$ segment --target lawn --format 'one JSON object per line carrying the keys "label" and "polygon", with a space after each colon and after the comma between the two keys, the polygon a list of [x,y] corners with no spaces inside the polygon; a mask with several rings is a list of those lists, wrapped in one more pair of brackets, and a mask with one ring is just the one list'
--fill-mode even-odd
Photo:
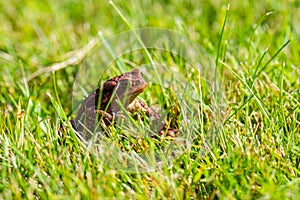
{"label": "lawn", "polygon": [[[0,74],[0,199],[296,199],[300,197],[300,14],[300,2],[296,0],[247,1],[139,1],[135,0],[125,1],[68,0],[58,1],[19,0],[9,1],[0,0]],[[147,133],[152,131],[147,121],[128,116],[128,122],[107,127],[105,134],[98,133],[94,141],[87,143],[79,139],[71,128],[67,120],[74,119],[81,102],[93,89],[109,78],[135,68],[141,68],[149,87],[137,98],[163,112],[165,120],[180,131],[178,138],[161,140],[148,137]],[[170,146],[174,149],[165,161],[163,155],[152,155],[158,152],[166,153]],[[133,155],[138,156],[126,162],[122,160]]]}

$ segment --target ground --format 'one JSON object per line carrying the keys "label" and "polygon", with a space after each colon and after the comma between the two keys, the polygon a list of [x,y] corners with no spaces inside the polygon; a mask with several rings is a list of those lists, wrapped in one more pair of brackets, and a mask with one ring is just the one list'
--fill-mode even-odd
{"label": "ground", "polygon": [[[7,1],[1,0],[0,29],[0,172],[0,199],[112,199],[149,199],[290,199],[295,199],[300,196],[300,66],[300,1],[271,0],[267,1],[180,1],[98,1],[94,0],[82,1],[77,0],[51,1]],[[183,60],[167,52],[161,53],[151,49],[124,55],[121,59],[113,62],[105,78],[136,67],[150,60],[171,66],[170,70],[177,72],[174,76],[166,77],[172,82],[162,83],[172,85],[172,91],[157,88],[152,84],[140,98],[151,104],[157,104],[167,109],[171,106],[175,120],[169,122],[180,126],[183,135],[189,131],[195,135],[190,148],[180,154],[167,166],[144,172],[124,171],[107,164],[99,151],[89,148],[69,129],[60,132],[56,131],[62,124],[68,128],[67,121],[76,116],[72,111],[72,88],[84,60],[91,59],[96,66],[97,58],[93,60],[89,54],[90,46],[125,31],[129,31],[141,27],[155,27],[173,30],[201,46],[216,68],[218,76],[218,99],[211,94],[212,88],[196,77],[200,74],[190,66],[188,59]],[[124,131],[113,127],[107,140],[120,144],[124,152],[133,151],[147,151],[153,142],[148,140],[143,141],[127,137],[127,142],[117,137]],[[216,120],[219,128],[217,140],[206,154],[198,153],[203,151],[203,137],[207,134]],[[182,114],[178,117],[173,106],[182,103],[179,99],[185,99],[191,110],[196,109],[197,115],[193,117]],[[196,93],[190,97],[195,101],[188,101],[185,94],[176,92],[182,82],[176,77],[178,73]],[[219,109],[212,109],[216,99],[221,100],[220,113],[214,114]],[[161,143],[155,143],[157,149]]]}

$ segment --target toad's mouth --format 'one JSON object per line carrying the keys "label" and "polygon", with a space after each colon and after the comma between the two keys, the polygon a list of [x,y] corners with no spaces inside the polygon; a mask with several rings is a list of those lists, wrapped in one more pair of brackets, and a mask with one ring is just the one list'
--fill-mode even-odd
{"label": "toad's mouth", "polygon": [[147,87],[147,83],[144,84],[137,88],[136,89],[133,93],[138,93],[139,94],[143,92],[146,88]]}
{"label": "toad's mouth", "polygon": [[141,93],[146,89],[147,85],[147,83],[146,83],[142,85],[137,88],[132,92],[126,92],[125,96],[129,97],[129,103],[130,103]]}

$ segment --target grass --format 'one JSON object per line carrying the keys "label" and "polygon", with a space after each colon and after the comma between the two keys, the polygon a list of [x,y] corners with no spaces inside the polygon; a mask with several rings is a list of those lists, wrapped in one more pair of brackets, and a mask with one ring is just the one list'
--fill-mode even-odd
{"label": "grass", "polygon": [[[300,86],[300,53],[299,2],[274,0],[265,2],[234,2],[212,1],[155,1],[114,1],[113,7],[109,2],[87,1],[0,1],[1,12],[0,17],[0,86],[0,199],[7,199],[129,199],[157,199],[296,199],[300,194]],[[171,29],[183,34],[203,47],[211,59],[216,61],[224,98],[222,102],[222,114],[213,119],[213,98],[210,87],[199,77],[199,73],[189,61],[173,54],[149,49],[148,53],[155,63],[160,63],[164,66],[170,66],[168,76],[160,80],[165,84],[170,84],[170,91],[150,83],[148,89],[138,97],[153,105],[159,105],[167,110],[176,103],[186,109],[177,120],[183,133],[193,133],[195,137],[189,150],[182,153],[167,167],[158,167],[154,171],[139,173],[117,170],[109,165],[104,160],[109,152],[100,153],[94,149],[88,149],[69,129],[61,135],[57,134],[57,128],[61,122],[66,123],[67,118],[75,118],[72,108],[71,96],[76,77],[82,64],[78,51],[96,38],[101,41],[97,33],[101,30],[103,38],[108,38],[133,27],[157,27]],[[119,74],[122,70],[121,66],[127,70],[143,65],[148,73],[144,74],[148,81],[158,78],[156,72],[152,70],[148,56],[141,50],[123,55],[120,59],[110,64],[110,68],[103,75],[103,79]],[[203,149],[203,138],[209,131],[215,120],[222,123],[219,140],[204,157],[199,154]],[[126,134],[126,129],[112,127],[111,138],[106,138],[109,142],[120,143],[129,151],[138,147],[147,149],[151,141],[144,146],[131,136],[127,137],[129,142],[118,141],[119,132]],[[39,70],[56,63],[66,63],[66,66],[52,73],[41,73],[34,77],[32,75]],[[99,66],[99,55],[90,54],[84,62]],[[138,130],[146,132],[147,126],[139,123]],[[90,90],[96,83],[87,81],[86,89]],[[75,57],[75,62],[65,62]],[[182,90],[188,84],[189,90]]]}

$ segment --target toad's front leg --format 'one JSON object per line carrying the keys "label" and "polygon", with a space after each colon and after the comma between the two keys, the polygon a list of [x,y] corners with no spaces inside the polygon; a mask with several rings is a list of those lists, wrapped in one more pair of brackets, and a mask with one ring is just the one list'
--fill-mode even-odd
{"label": "toad's front leg", "polygon": [[135,100],[128,106],[128,110],[131,112],[139,111],[146,114],[147,118],[148,116],[151,122],[151,128],[157,135],[161,137],[163,136],[176,137],[179,133],[179,131],[178,130],[171,127],[168,127],[166,123],[163,120],[160,114],[151,107],[142,101],[138,100]]}

